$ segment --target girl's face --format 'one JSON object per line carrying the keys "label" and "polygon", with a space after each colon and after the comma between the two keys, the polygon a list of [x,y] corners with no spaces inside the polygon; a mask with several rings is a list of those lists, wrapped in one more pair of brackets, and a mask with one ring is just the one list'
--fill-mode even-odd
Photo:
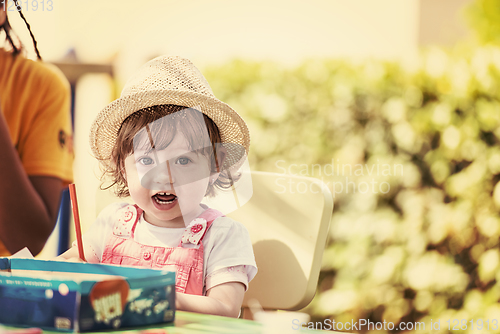
{"label": "girl's face", "polygon": [[175,136],[171,142],[166,148],[159,150],[145,146],[141,149],[137,149],[125,159],[125,177],[132,200],[144,211],[144,217],[146,221],[154,225],[164,227],[184,227],[204,211],[200,204],[208,188],[210,176],[209,159],[203,155],[191,150],[185,136],[179,132]]}

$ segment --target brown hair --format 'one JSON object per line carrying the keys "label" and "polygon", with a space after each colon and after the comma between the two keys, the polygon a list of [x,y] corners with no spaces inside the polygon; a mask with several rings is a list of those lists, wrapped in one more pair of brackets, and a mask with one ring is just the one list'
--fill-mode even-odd
{"label": "brown hair", "polygon": [[[226,189],[233,185],[233,180],[227,177],[226,172],[219,169],[222,164],[221,159],[216,157],[222,146],[222,141],[218,127],[209,117],[195,109],[182,106],[166,104],[168,105],[158,105],[138,110],[126,118],[119,129],[115,146],[112,152],[112,158],[113,162],[109,168],[103,172],[103,176],[110,175],[113,184],[105,187],[101,186],[102,190],[115,186],[115,192],[118,197],[124,197],[129,196],[127,184],[123,174],[124,162],[127,157],[134,152],[134,139],[147,125],[154,140],[154,146],[158,149],[163,149],[171,143],[178,130],[183,133],[191,150],[195,147],[202,147],[199,153],[209,158],[211,173],[221,172],[217,180],[209,185],[205,196],[215,196],[215,188]],[[154,122],[168,115],[172,115],[171,121]],[[209,138],[199,135],[208,131]]]}

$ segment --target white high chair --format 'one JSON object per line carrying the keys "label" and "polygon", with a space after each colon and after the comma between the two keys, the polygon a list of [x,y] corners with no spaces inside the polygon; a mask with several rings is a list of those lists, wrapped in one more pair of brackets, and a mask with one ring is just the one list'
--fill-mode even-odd
{"label": "white high chair", "polygon": [[[250,283],[243,302],[244,312],[248,313],[249,302],[256,299],[263,309],[298,310],[308,305],[315,294],[333,208],[333,198],[327,187],[320,181],[314,178],[263,172],[252,172],[253,195],[249,201],[240,208],[227,215],[247,226],[250,235],[259,272]],[[245,313],[243,317],[250,317]]]}

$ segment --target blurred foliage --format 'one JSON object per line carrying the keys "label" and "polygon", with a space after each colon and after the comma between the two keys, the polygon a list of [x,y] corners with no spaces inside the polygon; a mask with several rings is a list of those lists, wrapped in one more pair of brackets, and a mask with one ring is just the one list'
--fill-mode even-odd
{"label": "blurred foliage", "polygon": [[[311,60],[291,69],[277,64],[235,61],[222,66],[206,68],[204,72],[216,95],[237,110],[248,123],[252,137],[250,160],[252,169],[305,174],[322,179],[336,193],[334,212],[317,295],[307,310],[316,322],[328,318],[346,322],[356,319],[369,319],[373,322],[425,321],[427,325],[440,319],[441,332],[447,332],[447,319],[500,319],[500,250],[499,246],[500,226],[500,48],[482,47],[464,56],[434,48],[423,52],[418,63],[410,66],[371,60],[361,63],[332,60]],[[334,188],[335,182],[345,182],[346,177],[358,184],[365,181],[386,182],[391,186],[381,190],[377,187],[368,191]],[[347,169],[332,176],[313,164],[327,166],[333,162],[341,165],[366,166],[362,175],[353,175]],[[385,166],[402,166],[400,171],[383,172]],[[452,333],[473,333],[470,329]]]}
{"label": "blurred foliage", "polygon": [[471,26],[475,31],[480,41],[484,43],[489,43],[500,44],[500,4],[498,0],[475,0],[472,4],[467,7],[466,15]]}

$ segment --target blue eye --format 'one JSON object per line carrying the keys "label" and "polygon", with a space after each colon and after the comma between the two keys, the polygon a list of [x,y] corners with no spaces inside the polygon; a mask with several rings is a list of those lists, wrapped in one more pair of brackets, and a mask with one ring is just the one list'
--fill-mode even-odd
{"label": "blue eye", "polygon": [[150,165],[154,164],[154,160],[152,158],[148,157],[143,157],[139,159],[138,158],[138,162],[142,164],[143,165]]}
{"label": "blue eye", "polygon": [[184,157],[181,157],[177,159],[176,163],[182,165],[186,165],[190,162],[192,161],[188,158]]}

